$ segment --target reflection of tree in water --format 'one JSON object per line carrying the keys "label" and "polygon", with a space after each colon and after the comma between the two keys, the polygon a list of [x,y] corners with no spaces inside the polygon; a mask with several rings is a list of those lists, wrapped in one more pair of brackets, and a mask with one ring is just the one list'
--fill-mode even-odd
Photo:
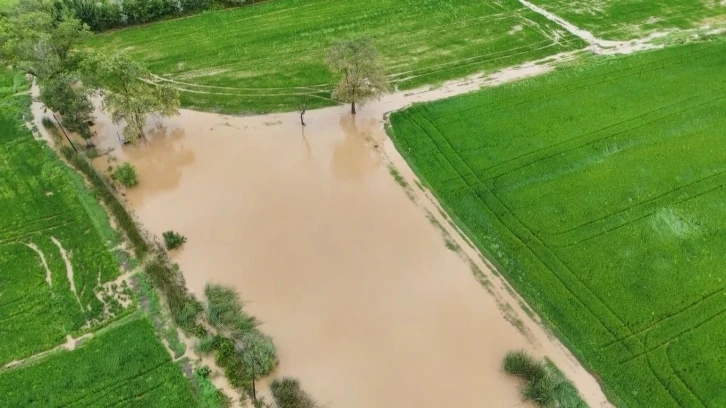
{"label": "reflection of tree in water", "polygon": [[341,116],[340,123],[341,128],[345,136],[342,142],[338,143],[334,148],[331,164],[333,173],[337,177],[349,179],[356,179],[361,177],[368,171],[377,167],[381,163],[380,156],[373,151],[369,145],[375,143],[372,137],[373,132],[376,127],[377,121],[372,118],[362,119],[358,124],[354,115],[345,114]]}
{"label": "reflection of tree in water", "polygon": [[135,198],[141,201],[144,196],[164,191],[174,190],[179,186],[182,168],[194,162],[196,153],[184,146],[183,140],[186,132],[181,128],[168,129],[159,122],[151,130],[147,131],[147,137],[140,140],[138,146],[129,146],[124,148],[124,153],[137,168],[140,176],[140,182],[138,190],[132,192],[136,194]]}

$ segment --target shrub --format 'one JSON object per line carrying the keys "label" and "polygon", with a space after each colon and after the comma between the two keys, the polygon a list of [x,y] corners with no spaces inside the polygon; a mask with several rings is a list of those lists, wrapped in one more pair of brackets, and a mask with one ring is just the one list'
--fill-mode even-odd
{"label": "shrub", "polygon": [[523,399],[531,401],[542,407],[552,407],[556,406],[557,399],[555,393],[557,387],[557,383],[553,377],[549,375],[545,375],[545,376],[534,381],[528,381],[521,391]]}
{"label": "shrub", "polygon": [[314,400],[302,389],[298,380],[293,378],[285,377],[281,379],[274,379],[270,385],[270,389],[274,400],[279,408],[316,408],[317,406]]}
{"label": "shrub", "polygon": [[138,178],[135,167],[129,163],[124,163],[116,168],[113,173],[113,178],[117,180],[119,183],[128,188],[136,186],[138,183]]}
{"label": "shrub", "polygon": [[250,377],[255,378],[261,378],[272,372],[277,366],[279,362],[276,349],[271,337],[264,334],[257,330],[252,330],[247,332],[242,336],[241,341],[243,345],[241,352],[243,361]]}
{"label": "shrub", "polygon": [[232,399],[222,391],[216,388],[209,378],[209,374],[211,371],[207,366],[196,369],[194,374],[194,378],[196,381],[200,401],[200,406],[204,408],[226,408],[232,406]]}
{"label": "shrub", "polygon": [[167,249],[171,250],[175,249],[179,247],[186,242],[186,237],[174,231],[170,231],[163,232],[163,238]]}
{"label": "shrub", "polygon": [[207,335],[199,339],[195,346],[195,350],[198,354],[203,355],[208,355],[213,351],[215,343],[215,339],[212,335]]}
{"label": "shrub", "polygon": [[519,377],[529,381],[536,381],[546,376],[547,372],[544,364],[535,360],[530,354],[522,350],[516,350],[507,353],[504,360],[504,370],[507,374]]}
{"label": "shrub", "polygon": [[192,330],[196,325],[197,319],[203,308],[201,304],[197,299],[193,298],[189,298],[184,304],[182,308],[176,313],[175,317],[175,321],[183,330],[188,331]]}
{"label": "shrub", "polygon": [[257,326],[257,321],[242,310],[242,304],[237,293],[233,287],[216,284],[207,284],[205,287],[205,295],[207,299],[207,316],[210,323],[219,329],[227,331],[234,336],[240,337],[246,332],[251,330]]}
{"label": "shrub", "polygon": [[199,367],[195,370],[195,374],[199,376],[204,378],[208,378],[211,374],[211,369],[207,366],[201,366],[203,367]]}

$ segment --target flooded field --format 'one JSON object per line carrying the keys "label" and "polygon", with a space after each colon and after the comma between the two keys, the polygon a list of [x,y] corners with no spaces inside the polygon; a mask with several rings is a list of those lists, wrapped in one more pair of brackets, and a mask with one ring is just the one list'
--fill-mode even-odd
{"label": "flooded field", "polygon": [[[427,210],[453,232],[427,195],[412,184],[412,174],[388,140],[383,129],[383,114],[412,102],[477,88],[491,78],[413,95],[396,94],[361,109],[354,119],[346,106],[308,111],[304,128],[297,113],[249,117],[236,117],[189,111],[152,125],[149,138],[138,146],[121,147],[114,126],[101,116],[96,127],[99,148],[112,148],[111,156],[136,165],[141,183],[126,193],[130,206],[148,230],[158,235],[171,228],[187,236],[189,241],[175,254],[191,290],[200,296],[206,282],[217,282],[236,286],[249,312],[263,321],[262,329],[275,339],[281,363],[277,374],[298,377],[304,388],[326,406],[352,408],[443,407],[522,407],[516,381],[499,370],[506,351],[521,347],[551,358],[575,383],[591,406],[604,406],[606,400],[593,378],[555,341],[521,312],[497,279],[491,295],[475,279],[467,254],[488,274],[476,253],[458,236],[454,238],[463,249],[458,253],[447,248],[442,231],[427,218]],[[413,187],[407,191],[395,182],[388,168],[392,162]],[[547,69],[543,64],[508,74],[513,77],[534,74]],[[501,303],[509,301],[513,309],[504,314]],[[103,168],[107,157],[96,163]]]}

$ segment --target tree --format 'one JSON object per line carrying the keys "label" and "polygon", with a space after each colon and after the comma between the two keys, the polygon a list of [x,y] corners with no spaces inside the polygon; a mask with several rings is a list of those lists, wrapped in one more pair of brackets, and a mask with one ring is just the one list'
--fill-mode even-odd
{"label": "tree", "polygon": [[0,18],[0,56],[5,62],[34,77],[40,89],[40,99],[48,108],[61,114],[63,123],[70,130],[79,132],[84,137],[91,137],[86,123],[93,119],[93,107],[89,99],[90,91],[84,87],[78,69],[84,55],[74,47],[91,35],[87,26],[80,22],[65,6],[42,0],[29,0],[18,3],[10,16]]}
{"label": "tree", "polygon": [[311,396],[310,396],[302,389],[298,380],[290,377],[284,377],[281,379],[276,379],[271,382],[270,389],[273,398],[279,408],[318,408],[318,406]]}
{"label": "tree", "polygon": [[103,108],[110,113],[113,122],[117,124],[126,123],[123,132],[126,139],[135,144],[144,135],[144,127],[149,114],[164,116],[177,115],[180,103],[178,90],[168,85],[149,83],[150,74],[144,66],[124,53],[120,52],[110,55],[100,52],[96,52],[84,62],[85,68],[85,78],[97,87],[101,88],[103,97]]}
{"label": "tree", "polygon": [[94,119],[94,108],[89,98],[91,91],[87,88],[78,80],[76,75],[64,72],[60,72],[54,76],[38,82],[40,93],[39,98],[46,106],[62,115],[62,121],[64,126],[70,130],[79,134],[85,139],[89,139],[92,135],[88,127],[88,123]]}
{"label": "tree", "polygon": [[371,40],[366,38],[356,40],[342,41],[334,43],[329,50],[326,60],[327,64],[334,73],[343,73],[340,81],[332,94],[333,99],[346,103],[351,103],[351,113],[356,115],[356,103],[363,104],[370,100],[378,99],[389,90],[389,85],[385,74],[381,56],[375,48]]}

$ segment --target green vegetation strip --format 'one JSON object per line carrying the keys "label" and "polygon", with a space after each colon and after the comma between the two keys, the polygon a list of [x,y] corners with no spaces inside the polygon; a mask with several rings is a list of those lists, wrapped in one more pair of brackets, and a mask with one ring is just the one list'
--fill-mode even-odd
{"label": "green vegetation strip", "polygon": [[195,407],[197,403],[189,383],[156,337],[148,320],[142,318],[133,320],[119,327],[104,332],[89,340],[72,352],[64,351],[31,365],[0,373],[1,405],[9,407],[49,407],[53,406],[82,407],[114,406],[121,407]]}
{"label": "green vegetation strip", "polygon": [[22,76],[3,70],[0,74],[0,193],[0,304],[0,323],[3,338],[0,350],[0,366],[16,359],[21,359],[63,343],[67,334],[76,334],[90,330],[104,319],[104,306],[95,296],[97,285],[113,279],[119,274],[119,269],[110,248],[116,244],[117,240],[100,206],[86,190],[80,177],[60,162],[48,146],[34,140],[23,120],[29,113],[29,96],[21,94],[27,89],[27,83]]}
{"label": "green vegetation strip", "polygon": [[719,21],[723,22],[726,15],[726,8],[722,0],[704,0],[700,1],[688,0],[630,0],[605,2],[601,0],[583,0],[579,1],[561,0],[529,0],[533,3],[602,38],[612,40],[623,40],[644,37],[654,32],[698,27],[702,25]]}
{"label": "green vegetation strip", "polygon": [[235,113],[295,110],[307,102],[309,108],[332,105],[330,94],[335,80],[324,63],[326,51],[333,41],[368,35],[383,54],[390,81],[401,89],[408,89],[425,84],[433,84],[485,70],[496,69],[583,47],[584,43],[515,0],[450,1],[430,0],[276,0],[238,9],[209,12],[193,17],[148,25],[95,36],[90,42],[92,46],[126,50],[147,64],[151,71],[182,90],[182,102],[186,107]]}
{"label": "green vegetation strip", "polygon": [[624,57],[600,59],[591,64],[469,95],[414,107],[391,115],[392,138],[400,151],[457,222],[580,359],[602,378],[606,392],[620,406],[694,407],[726,406],[726,388],[712,386],[726,382],[722,351],[726,340],[726,282],[723,265],[726,261],[726,160],[723,152],[726,102],[726,41],[710,41]]}

